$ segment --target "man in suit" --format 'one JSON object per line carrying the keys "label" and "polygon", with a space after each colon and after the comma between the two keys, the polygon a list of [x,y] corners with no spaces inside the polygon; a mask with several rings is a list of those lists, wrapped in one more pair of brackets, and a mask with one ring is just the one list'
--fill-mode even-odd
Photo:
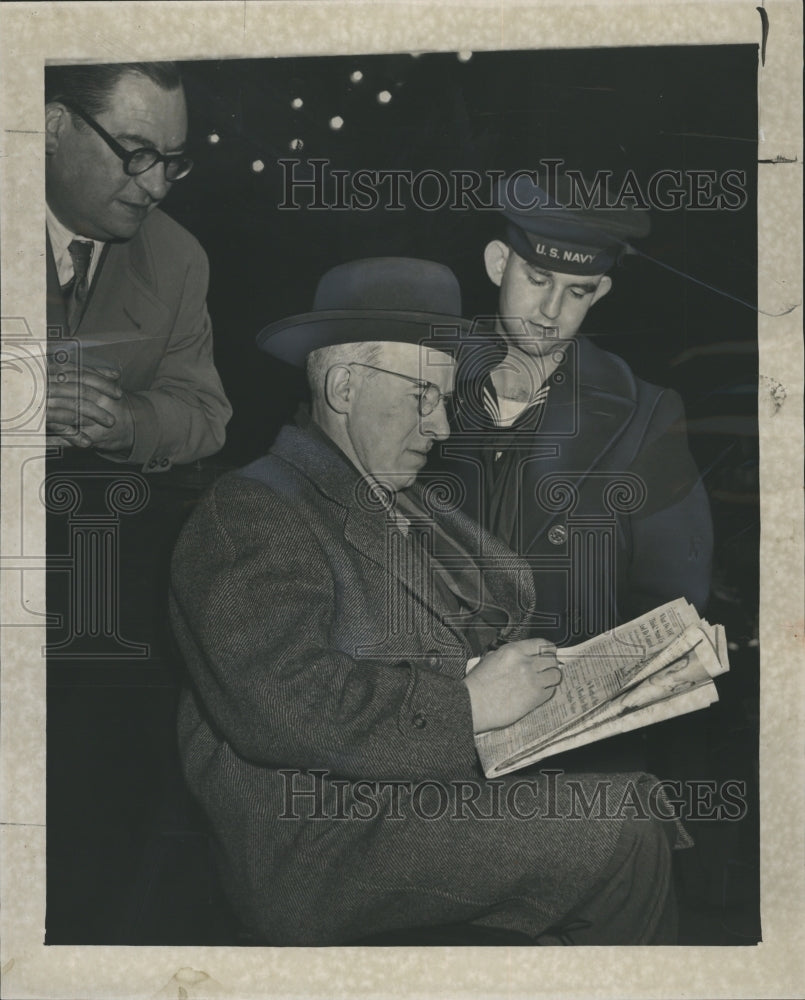
{"label": "man in suit", "polygon": [[587,312],[612,289],[610,271],[633,239],[648,233],[647,211],[584,203],[566,175],[560,174],[550,192],[522,174],[500,183],[501,237],[490,242],[483,253],[487,275],[500,291],[494,329],[478,327],[468,339],[460,363],[457,414],[453,435],[442,448],[441,466],[463,480],[466,512],[530,562],[534,571],[539,617],[534,631],[561,646],[576,643],[678,597],[687,597],[701,612],[709,593],[712,529],[708,500],[687,445],[682,404],[677,394],[637,378],[624,360],[602,350],[580,332]]}
{"label": "man in suit", "polygon": [[205,303],[208,278],[207,257],[193,236],[159,210],[158,204],[193,165],[185,152],[187,117],[184,93],[177,67],[169,62],[47,68],[45,113],[49,359],[47,426],[52,441],[65,447],[92,450],[107,460],[134,464],[145,472],[165,472],[175,463],[189,463],[221,449],[231,411],[213,362],[211,326]]}
{"label": "man in suit", "polygon": [[[371,933],[464,922],[578,943],[671,943],[675,922],[667,831],[654,820],[617,816],[568,818],[565,781],[556,772],[487,783],[478,764],[473,733],[506,725],[552,698],[561,677],[553,648],[542,640],[515,641],[523,634],[534,591],[526,565],[418,478],[430,449],[450,433],[444,408],[455,379],[450,330],[465,329],[456,279],[446,267],[426,261],[382,257],[338,266],[319,282],[312,312],[274,323],[260,334],[259,344],[272,358],[307,367],[313,409],[282,430],[268,455],[217,482],[185,526],[172,560],[171,617],[192,681],[180,705],[179,740],[186,782],[207,813],[220,851],[223,882],[236,911],[258,942],[277,946],[351,943]],[[615,775],[581,778],[588,801],[603,780],[614,802],[633,778],[640,788],[646,776]],[[467,660],[482,657],[468,675]]]}

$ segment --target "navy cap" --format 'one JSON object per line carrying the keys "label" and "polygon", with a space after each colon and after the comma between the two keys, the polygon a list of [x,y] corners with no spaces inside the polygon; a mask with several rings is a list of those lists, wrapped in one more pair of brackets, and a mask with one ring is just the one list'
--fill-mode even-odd
{"label": "navy cap", "polygon": [[[517,254],[537,266],[556,271],[582,275],[603,273],[612,267],[623,253],[630,251],[629,240],[646,236],[650,228],[648,210],[625,206],[616,208],[607,208],[606,187],[602,187],[601,199],[593,185],[583,178],[584,188],[565,174],[558,174],[550,189],[541,187],[528,174],[519,174],[499,182],[497,191],[499,208],[507,222],[506,239]],[[593,192],[593,198],[585,198],[585,192]]]}

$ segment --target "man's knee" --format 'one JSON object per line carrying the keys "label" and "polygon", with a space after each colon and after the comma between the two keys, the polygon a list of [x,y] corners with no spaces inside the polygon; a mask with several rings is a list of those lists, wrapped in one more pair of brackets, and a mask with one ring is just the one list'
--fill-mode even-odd
{"label": "man's knee", "polygon": [[673,944],[676,940],[676,905],[673,891],[671,849],[665,822],[648,818],[629,818],[623,823],[613,856],[596,889],[570,916],[570,925],[551,930],[563,940],[564,931],[569,929],[568,938],[575,944]]}
{"label": "man's knee", "polygon": [[624,862],[616,880],[621,881],[624,891],[624,927],[631,922],[638,943],[673,943],[676,936],[676,911],[672,874],[672,853],[669,824],[653,818],[627,820],[622,831],[622,841],[626,846]]}

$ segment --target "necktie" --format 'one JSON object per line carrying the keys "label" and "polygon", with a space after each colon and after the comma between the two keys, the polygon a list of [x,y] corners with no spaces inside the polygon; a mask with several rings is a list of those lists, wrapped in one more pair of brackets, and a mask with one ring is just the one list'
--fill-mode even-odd
{"label": "necktie", "polygon": [[74,276],[71,282],[65,287],[68,321],[71,331],[75,330],[80,320],[88,294],[89,285],[88,274],[93,251],[93,242],[75,239],[69,244],[68,248],[73,264]]}

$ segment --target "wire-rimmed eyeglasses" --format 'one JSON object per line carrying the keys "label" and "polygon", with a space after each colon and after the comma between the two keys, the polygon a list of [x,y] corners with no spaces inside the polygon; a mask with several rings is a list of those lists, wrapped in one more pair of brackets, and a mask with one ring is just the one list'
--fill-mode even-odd
{"label": "wire-rimmed eyeglasses", "polygon": [[452,394],[442,392],[436,384],[427,381],[414,378],[391,370],[360,362],[349,362],[350,366],[355,365],[388,374],[403,379],[416,385],[422,390],[418,398],[418,409],[420,417],[427,417],[443,402],[447,405],[452,399]]}
{"label": "wire-rimmed eyeglasses", "polygon": [[77,115],[99,135],[107,145],[122,161],[124,172],[130,176],[136,176],[144,173],[160,162],[165,164],[165,180],[171,183],[187,176],[193,167],[193,160],[183,153],[171,154],[162,154],[154,147],[142,147],[132,150],[125,149],[95,120],[72,102],[60,98],[59,102]]}

